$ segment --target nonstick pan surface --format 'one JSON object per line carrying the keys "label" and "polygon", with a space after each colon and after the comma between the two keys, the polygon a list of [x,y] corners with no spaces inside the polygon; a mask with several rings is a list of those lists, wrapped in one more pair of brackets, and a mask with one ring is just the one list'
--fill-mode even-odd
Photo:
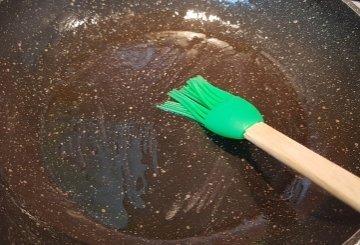
{"label": "nonstick pan surface", "polygon": [[258,107],[269,124],[354,173],[360,176],[359,83],[359,17],[340,1],[304,1],[300,2],[270,1],[211,0],[207,1],[155,1],[151,3],[140,1],[0,1],[0,83],[1,87],[0,170],[0,241],[4,244],[14,243],[165,244],[340,244],[360,228],[360,215],[249,143],[225,139],[212,134],[191,121],[159,111],[155,106],[166,99],[166,91],[183,85],[190,76],[202,75],[220,87],[247,98]]}

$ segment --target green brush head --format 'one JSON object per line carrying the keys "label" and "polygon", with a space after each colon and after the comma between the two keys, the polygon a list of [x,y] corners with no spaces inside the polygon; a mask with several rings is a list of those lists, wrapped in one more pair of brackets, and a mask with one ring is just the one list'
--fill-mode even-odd
{"label": "green brush head", "polygon": [[244,134],[247,128],[259,122],[263,122],[263,118],[257,108],[249,102],[244,99],[220,89],[212,85],[201,76],[197,76],[188,80],[186,85],[179,90],[175,89],[168,93],[169,97],[176,101],[168,101],[158,106],[158,108],[184,116],[194,120],[200,123],[206,128],[215,133],[225,137],[237,139],[244,139]]}

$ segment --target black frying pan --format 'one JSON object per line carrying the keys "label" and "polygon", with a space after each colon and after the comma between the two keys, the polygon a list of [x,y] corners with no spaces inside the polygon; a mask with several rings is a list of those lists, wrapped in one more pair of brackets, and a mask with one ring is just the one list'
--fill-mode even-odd
{"label": "black frying pan", "polygon": [[210,0],[206,1],[155,1],[151,4],[140,1],[31,1],[0,1],[0,81],[1,85],[0,170],[0,241],[4,244],[17,243],[164,244],[317,244],[342,243],[360,228],[359,214],[250,144],[221,138],[205,131],[193,122],[163,113],[154,106],[164,100],[169,89],[181,86],[188,77],[200,74],[212,81],[218,86],[243,96],[260,108],[268,123],[354,173],[360,176],[359,85],[359,18],[341,1],[306,1],[296,2],[272,1]]}

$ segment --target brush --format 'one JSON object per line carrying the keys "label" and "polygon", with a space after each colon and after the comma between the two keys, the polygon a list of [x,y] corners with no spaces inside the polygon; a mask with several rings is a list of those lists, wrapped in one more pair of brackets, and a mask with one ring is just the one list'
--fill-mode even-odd
{"label": "brush", "polygon": [[230,93],[210,84],[207,80],[200,76],[197,76],[188,80],[186,85],[179,89],[173,89],[168,94],[173,101],[167,101],[157,107],[165,111],[171,112],[191,119],[199,123],[209,130],[221,136],[240,140],[245,139],[251,142],[295,171],[309,179],[333,195],[359,212],[360,212],[360,178],[341,167],[304,146],[280,132],[265,123],[261,114],[255,106],[245,99]]}

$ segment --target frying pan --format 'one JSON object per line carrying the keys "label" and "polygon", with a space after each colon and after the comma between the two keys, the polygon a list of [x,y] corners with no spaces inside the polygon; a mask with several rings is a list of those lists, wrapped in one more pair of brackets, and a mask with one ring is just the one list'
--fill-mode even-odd
{"label": "frying pan", "polygon": [[187,78],[200,74],[232,93],[240,94],[259,107],[270,124],[355,174],[360,175],[359,85],[360,23],[357,15],[341,1],[258,1],[236,0],[180,1],[6,1],[0,1],[0,82],[1,86],[0,133],[0,240],[2,244],[18,243],[33,244],[177,244],[340,244],[350,238],[360,227],[360,217],[358,213],[246,142],[237,142],[212,135],[191,122],[165,114],[155,109],[155,105],[163,101],[169,88],[180,87]]}

